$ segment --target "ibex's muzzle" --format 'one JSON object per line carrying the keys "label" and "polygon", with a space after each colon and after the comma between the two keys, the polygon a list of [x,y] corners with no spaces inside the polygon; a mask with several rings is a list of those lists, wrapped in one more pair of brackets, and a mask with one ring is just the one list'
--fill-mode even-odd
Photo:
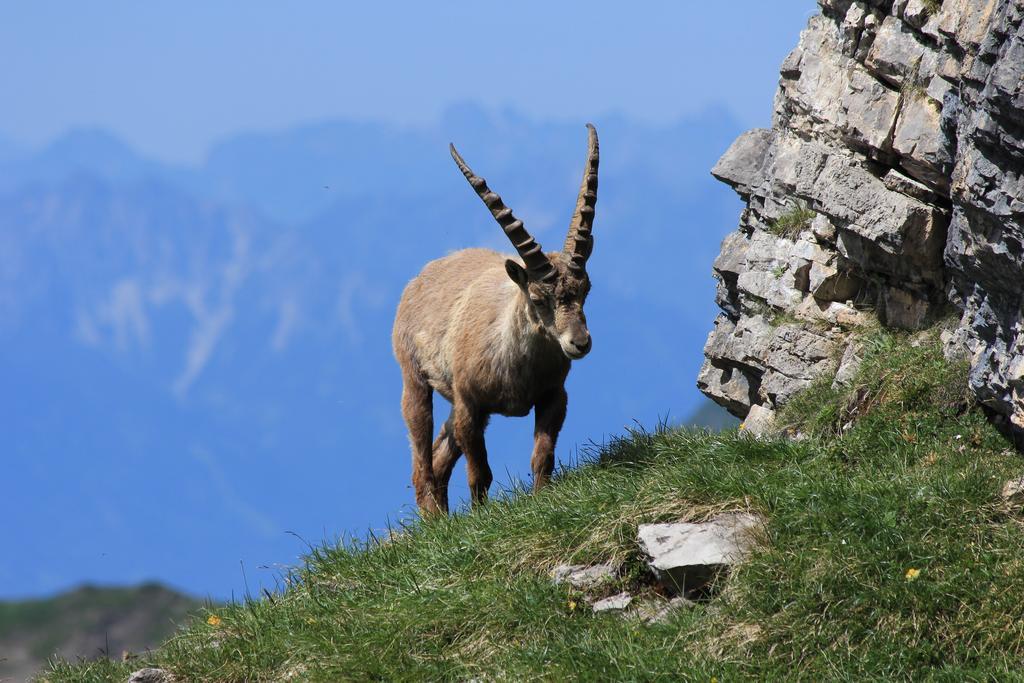
{"label": "ibex's muzzle", "polygon": [[588,331],[584,329],[581,334],[570,334],[564,335],[559,341],[562,349],[566,356],[573,360],[577,360],[583,358],[592,349],[592,338]]}

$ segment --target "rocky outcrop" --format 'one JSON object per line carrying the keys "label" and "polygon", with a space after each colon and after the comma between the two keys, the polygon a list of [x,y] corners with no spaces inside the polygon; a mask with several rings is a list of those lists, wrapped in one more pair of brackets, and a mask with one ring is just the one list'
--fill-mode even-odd
{"label": "rocky outcrop", "polygon": [[741,418],[758,405],[758,421],[766,421],[785,400],[822,375],[848,381],[859,355],[853,330],[875,320],[894,328],[919,329],[952,312],[961,320],[949,348],[968,354],[972,363],[971,386],[982,402],[1024,428],[1024,328],[1021,305],[1024,269],[1024,0],[819,0],[821,13],[811,18],[797,48],[783,62],[771,127],[741,134],[711,172],[734,188],[746,202],[738,230],[726,237],[714,266],[721,312],[708,339],[698,387]]}

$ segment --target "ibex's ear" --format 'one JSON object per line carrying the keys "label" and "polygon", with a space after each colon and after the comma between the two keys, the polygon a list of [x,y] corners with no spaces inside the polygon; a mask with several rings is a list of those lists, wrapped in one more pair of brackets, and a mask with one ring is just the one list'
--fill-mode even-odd
{"label": "ibex's ear", "polygon": [[508,258],[505,263],[506,272],[513,281],[517,283],[519,287],[525,290],[528,284],[528,274],[524,267],[515,261]]}

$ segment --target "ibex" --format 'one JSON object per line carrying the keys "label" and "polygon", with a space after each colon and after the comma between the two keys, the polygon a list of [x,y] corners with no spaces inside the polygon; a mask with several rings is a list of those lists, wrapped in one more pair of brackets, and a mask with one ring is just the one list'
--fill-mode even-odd
{"label": "ibex", "polygon": [[[428,263],[403,291],[393,329],[393,350],[403,373],[402,413],[408,427],[412,451],[412,480],[420,513],[448,512],[448,484],[455,463],[462,453],[466,456],[468,481],[474,505],[485,500],[492,480],[483,435],[490,415],[523,416],[535,409],[534,445],[531,461],[535,490],[546,484],[553,470],[555,444],[566,414],[567,396],[564,385],[572,361],[584,357],[593,346],[582,307],[591,286],[585,267],[593,247],[592,230],[598,180],[599,147],[595,128],[588,123],[588,155],[577,202],[562,252],[545,252],[482,177],[475,175],[452,145],[449,150],[455,162],[517,250],[520,261],[486,249],[465,249]],[[432,392],[436,390],[452,404],[451,413],[433,440]]]}

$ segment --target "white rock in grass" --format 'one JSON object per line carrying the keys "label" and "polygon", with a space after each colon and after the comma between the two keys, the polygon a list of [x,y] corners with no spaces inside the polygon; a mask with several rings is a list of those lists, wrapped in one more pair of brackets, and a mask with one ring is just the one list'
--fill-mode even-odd
{"label": "white rock in grass", "polygon": [[628,592],[624,592],[599,600],[593,602],[591,605],[594,612],[614,611],[625,610],[633,600],[632,596]]}
{"label": "white rock in grass", "polygon": [[755,404],[750,407],[750,409],[742,424],[744,433],[761,438],[766,438],[774,432],[775,418],[775,411],[769,406]]}
{"label": "white rock in grass", "polygon": [[670,592],[687,596],[698,596],[706,593],[713,581],[726,569],[743,558],[753,545],[752,531],[763,523],[759,517],[746,513],[724,513],[705,523],[677,523],[640,525],[638,535],[640,544],[645,553],[651,557],[649,564],[661,585]]}
{"label": "white rock in grass", "polygon": [[1011,503],[1019,505],[1024,503],[1024,475],[1006,482],[1003,487],[1001,494],[1003,498]]}
{"label": "white rock in grass", "polygon": [[568,583],[577,588],[585,590],[616,578],[619,569],[614,563],[604,563],[596,565],[560,565],[551,570],[551,576],[555,583]]}
{"label": "white rock in grass", "polygon": [[845,349],[834,379],[832,385],[833,389],[849,385],[853,380],[863,361],[864,350],[862,344],[856,341],[852,341]]}
{"label": "white rock in grass", "polygon": [[130,676],[127,683],[172,683],[175,679],[171,674],[164,670],[156,668],[146,668],[133,672]]}

